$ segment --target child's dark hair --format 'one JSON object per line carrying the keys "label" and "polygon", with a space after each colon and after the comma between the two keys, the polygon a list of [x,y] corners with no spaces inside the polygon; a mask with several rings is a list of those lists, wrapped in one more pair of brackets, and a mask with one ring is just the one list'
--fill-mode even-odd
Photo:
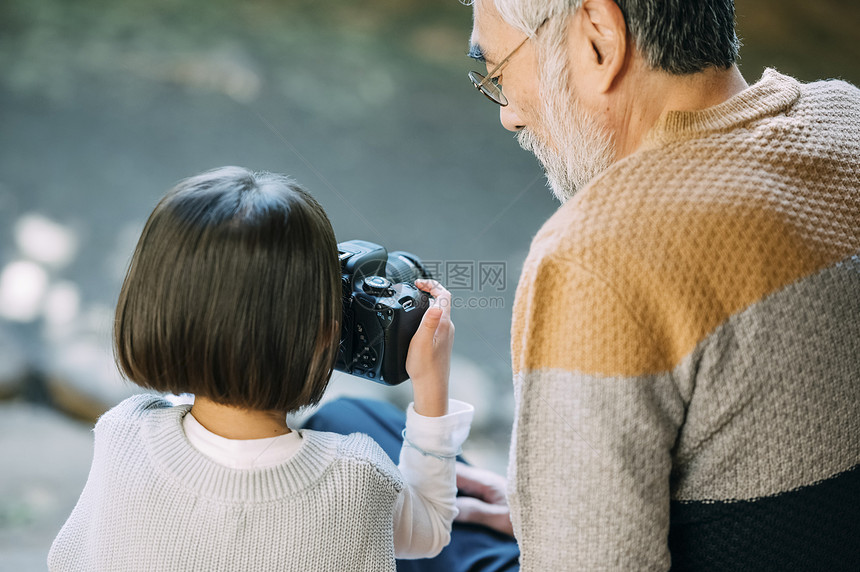
{"label": "child's dark hair", "polygon": [[131,380],[140,386],[166,392],[197,394],[223,404],[256,410],[293,411],[319,401],[330,379],[340,336],[341,306],[341,279],[335,235],[324,211],[313,197],[284,175],[256,173],[237,167],[222,167],[182,181],[159,202],[144,227],[119,296],[114,333],[114,349],[119,368]]}

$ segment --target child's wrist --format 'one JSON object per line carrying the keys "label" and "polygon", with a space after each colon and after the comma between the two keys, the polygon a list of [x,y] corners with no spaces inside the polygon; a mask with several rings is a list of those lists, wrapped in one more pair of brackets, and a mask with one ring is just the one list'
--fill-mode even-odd
{"label": "child's wrist", "polygon": [[422,387],[421,383],[415,384],[413,380],[414,409],[417,414],[427,417],[437,417],[447,415],[448,411],[448,392],[447,387],[441,388],[437,387],[428,388]]}
{"label": "child's wrist", "polygon": [[447,399],[443,405],[441,402],[420,405],[416,400],[414,407],[416,413],[425,417],[441,417],[448,414],[447,403]]}

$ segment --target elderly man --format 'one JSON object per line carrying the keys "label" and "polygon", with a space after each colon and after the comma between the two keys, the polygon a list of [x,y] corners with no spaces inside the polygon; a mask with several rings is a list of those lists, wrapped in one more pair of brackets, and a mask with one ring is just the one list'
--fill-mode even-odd
{"label": "elderly man", "polygon": [[[486,64],[487,72],[469,74],[477,89],[500,106],[500,121],[541,161],[553,192],[564,203],[535,236],[518,287],[511,329],[516,409],[508,481],[511,516],[524,570],[855,569],[860,561],[860,227],[860,90],[839,80],[804,84],[771,69],[749,87],[735,65],[738,49],[732,0],[475,0],[471,55]],[[483,520],[474,503],[464,507],[463,520]]]}

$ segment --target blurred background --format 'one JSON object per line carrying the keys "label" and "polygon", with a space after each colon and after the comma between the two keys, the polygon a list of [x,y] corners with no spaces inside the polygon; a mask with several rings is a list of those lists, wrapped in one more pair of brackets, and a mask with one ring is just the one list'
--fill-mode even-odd
{"label": "blurred background", "polygon": [[[2,0],[0,8],[0,468],[0,570],[43,570],[49,544],[77,500],[91,460],[91,426],[96,417],[136,389],[118,379],[109,345],[113,308],[130,254],[147,215],[162,194],[182,178],[213,167],[230,164],[291,174],[325,206],[340,241],[361,238],[423,257],[457,298],[453,394],[475,404],[478,416],[466,452],[477,463],[504,472],[512,414],[509,326],[515,286],[532,236],[557,207],[535,162],[498,123],[498,110],[473,90],[465,75],[472,65],[466,57],[472,10],[455,1],[385,0],[206,0]],[[853,0],[737,0],[742,73],[752,84],[767,65],[805,80],[836,77],[860,84],[860,4]],[[373,396],[403,405],[409,401],[408,385],[393,390],[337,373],[330,393]]]}

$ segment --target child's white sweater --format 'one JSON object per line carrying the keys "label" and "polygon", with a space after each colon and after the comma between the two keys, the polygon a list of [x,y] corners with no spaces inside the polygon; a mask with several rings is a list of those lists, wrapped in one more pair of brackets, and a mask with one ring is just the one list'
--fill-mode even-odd
{"label": "child's white sweater", "polygon": [[[48,558],[50,570],[395,570],[394,519],[406,502],[423,515],[415,522],[427,522],[426,510],[436,511],[435,536],[422,544],[435,552],[447,543],[451,520],[455,517],[452,451],[435,450],[436,457],[405,446],[401,464],[405,474],[419,478],[424,471],[409,467],[409,460],[440,466],[430,471],[449,479],[450,502],[416,503],[409,499],[421,498],[420,492],[404,495],[405,491],[422,483],[410,484],[375,442],[363,434],[345,436],[308,430],[301,431],[301,445],[286,462],[240,470],[219,464],[191,445],[181,424],[190,406],[173,406],[156,396],[140,395],[128,399],[104,415],[96,425],[94,458],[89,478],[77,506],[55,540]],[[460,413],[459,429],[448,433],[447,446],[457,450],[467,434],[471,411]],[[406,547],[406,555],[420,556],[421,546]]]}

